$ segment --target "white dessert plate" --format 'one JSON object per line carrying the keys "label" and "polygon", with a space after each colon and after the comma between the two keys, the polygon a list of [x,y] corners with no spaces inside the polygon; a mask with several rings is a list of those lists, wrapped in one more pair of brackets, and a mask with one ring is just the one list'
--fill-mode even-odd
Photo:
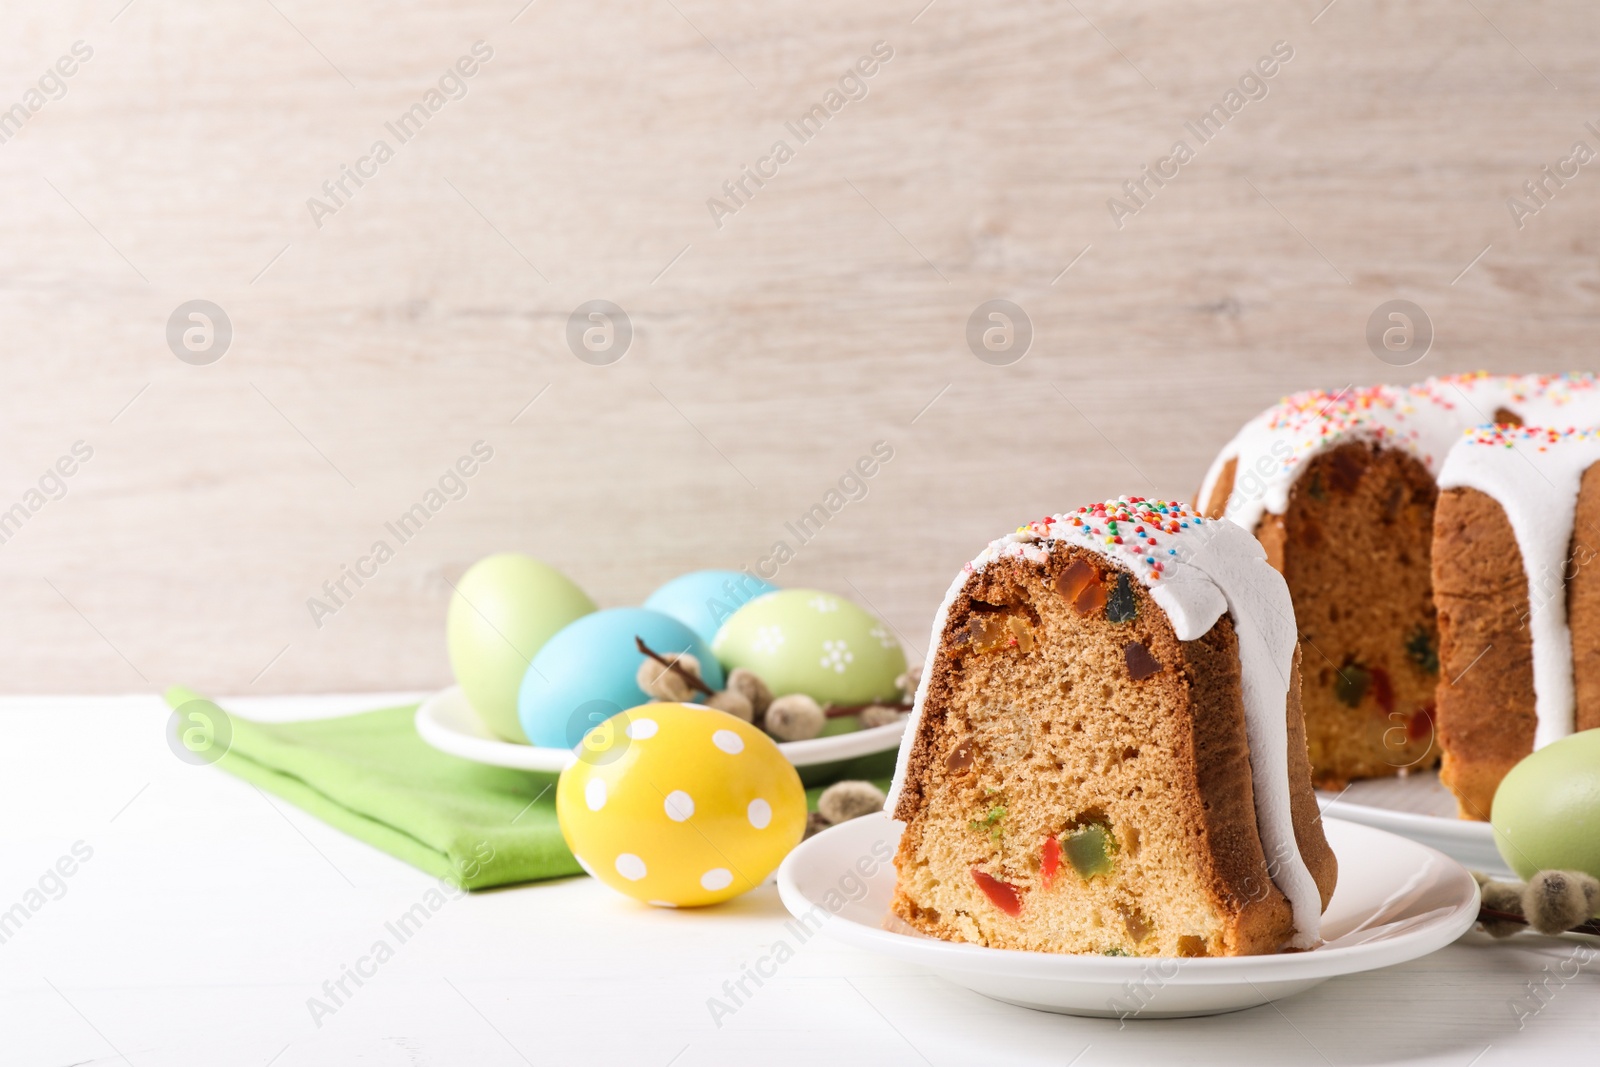
{"label": "white dessert plate", "polygon": [[1510,872],[1496,848],[1490,823],[1458,818],[1455,797],[1440,783],[1437,771],[1423,771],[1402,776],[1355,781],[1341,793],[1317,792],[1319,803],[1325,815],[1395,833],[1438,850],[1470,868],[1488,873],[1505,874]]}
{"label": "white dessert plate", "polygon": [[[414,722],[421,739],[436,749],[464,759],[495,766],[557,774],[576,758],[572,749],[534,746],[505,741],[493,735],[456,685],[429,696],[418,708]],[[796,768],[807,768],[883,753],[897,748],[908,717],[903,715],[900,721],[882,726],[802,741],[782,742],[777,747]]]}
{"label": "white dessert plate", "polygon": [[1074,1015],[1139,1019],[1207,1015],[1245,1009],[1300,993],[1333,977],[1387,967],[1424,956],[1453,942],[1474,925],[1479,905],[1478,885],[1458,863],[1434,849],[1382,831],[1334,819],[1323,819],[1327,837],[1339,860],[1339,882],[1322,923],[1323,945],[1312,951],[1264,956],[1193,959],[1083,956],[996,949],[943,941],[919,934],[892,917],[889,908],[896,877],[890,857],[903,827],[881,812],[830,828],[802,843],[782,863],[777,878],[781,898],[790,912],[841,942],[919,966],[982,995],[1028,1008]]}

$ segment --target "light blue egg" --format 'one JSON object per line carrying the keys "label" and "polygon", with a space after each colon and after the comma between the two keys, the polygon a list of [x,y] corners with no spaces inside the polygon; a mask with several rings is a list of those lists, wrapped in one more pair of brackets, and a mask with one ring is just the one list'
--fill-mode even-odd
{"label": "light blue egg", "polygon": [[676,618],[698,633],[705,642],[710,643],[724,622],[746,603],[764,594],[777,591],[777,586],[747,573],[727,570],[703,570],[682,575],[661,586],[645,602],[644,607]]}
{"label": "light blue egg", "polygon": [[644,657],[635,644],[636,635],[660,655],[687,652],[698,658],[702,680],[717,689],[723,685],[723,671],[704,640],[681,621],[659,612],[640,608],[618,608],[599,611],[579,618],[556,633],[541,648],[524,674],[518,697],[518,720],[532,745],[567,748],[575,747],[589,729],[615,714],[648,702],[649,698],[636,684],[636,672]]}

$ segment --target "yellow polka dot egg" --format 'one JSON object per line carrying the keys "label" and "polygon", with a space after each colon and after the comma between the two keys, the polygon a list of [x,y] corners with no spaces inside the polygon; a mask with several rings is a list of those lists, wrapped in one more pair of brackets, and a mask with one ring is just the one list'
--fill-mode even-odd
{"label": "yellow polka dot egg", "polygon": [[556,793],[558,820],[568,846],[588,873],[617,891],[655,906],[692,907],[718,903],[750,890],[763,881],[802,838],[807,817],[805,795],[798,774],[768,735],[748,723],[705,706],[654,702],[622,712],[591,730],[577,748],[578,758],[561,774]]}

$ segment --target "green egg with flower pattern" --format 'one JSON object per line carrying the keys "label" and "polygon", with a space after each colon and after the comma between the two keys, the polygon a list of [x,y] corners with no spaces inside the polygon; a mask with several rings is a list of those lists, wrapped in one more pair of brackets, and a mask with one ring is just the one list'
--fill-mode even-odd
{"label": "green egg with flower pattern", "polygon": [[802,692],[825,704],[851,705],[899,699],[896,680],[906,669],[906,659],[897,639],[882,621],[843,597],[814,589],[784,589],[752,599],[726,620],[715,636],[711,650],[727,669],[742,667],[759,675],[776,696]]}

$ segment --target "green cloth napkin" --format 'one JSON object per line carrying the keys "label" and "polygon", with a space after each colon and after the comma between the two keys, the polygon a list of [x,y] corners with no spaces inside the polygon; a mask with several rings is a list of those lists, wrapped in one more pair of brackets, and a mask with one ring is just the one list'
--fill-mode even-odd
{"label": "green cloth napkin", "polygon": [[[263,723],[228,715],[231,738],[216,766],[285,799],[331,825],[426,872],[471,890],[566,876],[582,871],[566,846],[557,821],[554,794],[557,775],[487,766],[445,754],[425,744],[415,732],[415,704],[331,718],[285,723]],[[894,758],[893,752],[830,766],[829,781],[842,777],[870,778],[886,790]],[[165,695],[172,709],[204,697],[176,686]],[[808,772],[807,804],[813,811],[822,788]]]}
{"label": "green cloth napkin", "polygon": [[[429,873],[471,890],[576,874],[581,870],[564,843],[557,821],[554,794],[556,775],[493,767],[459,759],[433,749],[420,739],[413,726],[416,704],[326,719],[268,724],[228,715],[232,741],[215,765],[281,797],[339,829]],[[172,708],[201,697],[176,687],[165,695]]]}

